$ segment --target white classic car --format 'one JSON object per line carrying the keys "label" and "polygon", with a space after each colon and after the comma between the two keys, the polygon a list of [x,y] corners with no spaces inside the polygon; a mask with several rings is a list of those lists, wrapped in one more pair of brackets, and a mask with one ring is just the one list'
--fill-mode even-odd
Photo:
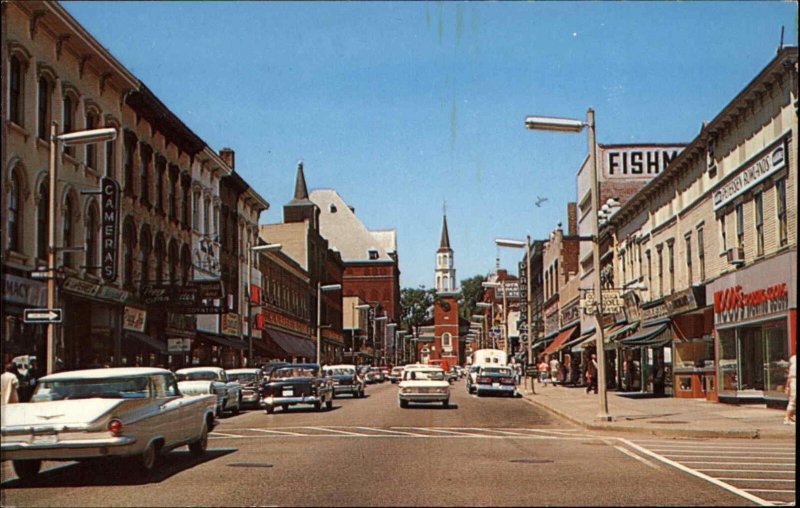
{"label": "white classic car", "polygon": [[208,395],[182,396],[173,372],[158,368],[106,368],[63,372],[40,378],[30,403],[4,404],[0,410],[0,451],[3,460],[12,460],[14,470],[22,481],[30,480],[38,474],[42,460],[60,461],[112,457],[128,458],[139,472],[148,473],[155,467],[157,455],[186,444],[194,455],[201,455],[206,451],[208,434],[215,426],[215,399]]}
{"label": "white classic car", "polygon": [[221,417],[225,411],[232,411],[234,415],[239,413],[241,407],[242,389],[238,381],[229,380],[226,371],[219,367],[210,366],[208,367],[196,367],[180,369],[175,372],[178,379],[178,386],[182,393],[194,395],[203,394],[215,394],[217,398],[217,415]]}
{"label": "white classic car", "polygon": [[398,396],[399,404],[401,408],[407,408],[410,402],[439,402],[445,407],[449,407],[450,384],[447,380],[444,370],[440,368],[427,366],[413,367],[407,367],[404,370],[402,379],[399,385]]}
{"label": "white classic car", "polygon": [[263,371],[259,368],[243,368],[239,369],[231,369],[226,371],[229,380],[238,382],[241,387],[241,404],[253,407],[258,407],[260,403],[260,386],[264,378]]}

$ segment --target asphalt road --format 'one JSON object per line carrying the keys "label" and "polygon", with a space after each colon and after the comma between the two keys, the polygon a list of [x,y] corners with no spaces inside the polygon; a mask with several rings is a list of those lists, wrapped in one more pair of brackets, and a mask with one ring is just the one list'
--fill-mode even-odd
{"label": "asphalt road", "polygon": [[613,437],[593,434],[559,420],[519,398],[477,397],[467,394],[462,380],[453,385],[449,409],[427,404],[401,410],[396,403],[396,386],[388,383],[369,386],[367,399],[337,398],[333,410],[318,412],[300,407],[271,415],[256,410],[223,419],[210,440],[208,453],[202,460],[193,459],[184,448],[162,457],[156,473],[147,481],[132,477],[116,463],[47,463],[37,482],[24,486],[13,475],[9,463],[3,463],[0,505],[9,506],[421,506],[439,505],[448,506],[500,505],[545,506],[651,505],[706,506],[755,505],[753,501],[649,456]]}

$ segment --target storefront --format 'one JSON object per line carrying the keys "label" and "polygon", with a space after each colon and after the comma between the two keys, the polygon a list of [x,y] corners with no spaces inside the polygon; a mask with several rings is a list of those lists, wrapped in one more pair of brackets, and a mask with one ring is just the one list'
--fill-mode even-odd
{"label": "storefront", "polygon": [[796,251],[789,251],[770,259],[735,271],[719,278],[707,286],[707,297],[713,304],[719,401],[737,403],[765,403],[769,406],[785,406],[787,398],[784,392],[789,357],[796,352],[796,286],[797,266]]}
{"label": "storefront", "polygon": [[671,324],[666,303],[663,298],[640,304],[639,314],[642,319],[636,332],[620,340],[618,361],[623,384],[628,386],[627,391],[633,391],[638,387],[639,391],[656,395],[672,395],[672,337]]}
{"label": "storefront", "polygon": [[713,313],[711,307],[706,307],[706,285],[696,285],[668,296],[665,299],[670,317],[672,321],[671,326],[673,334],[673,375],[674,397],[679,398],[706,398],[710,400],[716,400],[716,371],[714,359],[713,322]]}
{"label": "storefront", "polygon": [[2,316],[3,320],[2,339],[3,365],[10,361],[12,357],[23,355],[35,355],[39,360],[40,367],[45,367],[46,349],[46,325],[25,323],[23,319],[24,308],[46,308],[46,284],[41,282],[4,272],[2,280],[3,285],[2,296]]}

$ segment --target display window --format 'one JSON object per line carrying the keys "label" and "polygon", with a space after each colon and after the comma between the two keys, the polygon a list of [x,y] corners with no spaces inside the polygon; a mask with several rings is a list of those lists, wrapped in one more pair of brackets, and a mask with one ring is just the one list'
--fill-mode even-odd
{"label": "display window", "polygon": [[722,330],[718,331],[720,395],[757,396],[776,398],[786,397],[783,392],[786,380],[786,370],[788,366],[788,346],[787,325],[784,319]]}

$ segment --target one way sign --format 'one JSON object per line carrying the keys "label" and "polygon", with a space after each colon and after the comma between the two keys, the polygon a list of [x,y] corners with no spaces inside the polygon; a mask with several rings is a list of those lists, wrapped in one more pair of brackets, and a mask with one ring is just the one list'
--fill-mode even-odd
{"label": "one way sign", "polygon": [[62,309],[24,309],[23,321],[26,323],[62,323]]}

